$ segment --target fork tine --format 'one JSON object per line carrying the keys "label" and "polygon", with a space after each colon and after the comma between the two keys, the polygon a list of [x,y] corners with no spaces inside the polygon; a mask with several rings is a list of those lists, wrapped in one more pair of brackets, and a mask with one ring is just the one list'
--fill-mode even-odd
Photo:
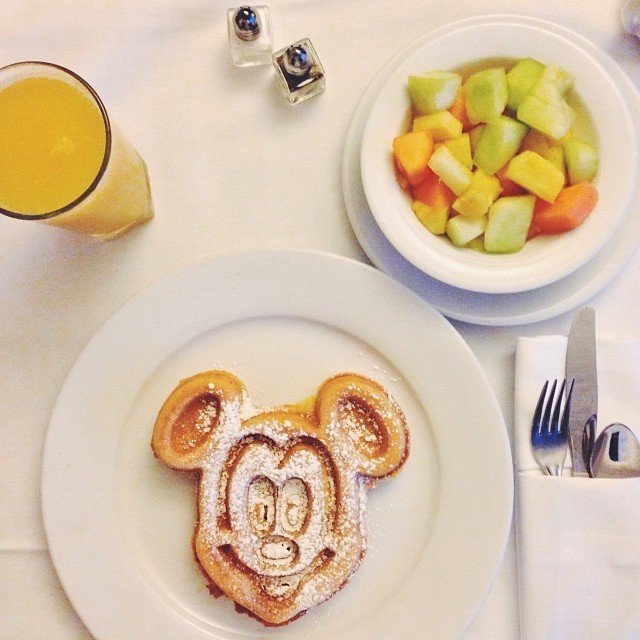
{"label": "fork tine", "polygon": [[[555,400],[555,404],[552,419],[549,425],[549,431],[552,432],[556,429],[558,433],[562,434],[562,424],[560,415],[566,382],[567,381],[563,379],[559,393]],[[554,394],[557,381],[554,381],[552,392],[552,397]],[[550,401],[549,405],[551,405]]]}
{"label": "fork tine", "polygon": [[[543,417],[543,422],[542,426],[548,433],[552,433],[551,413],[557,384],[557,380],[554,380],[549,393],[549,397],[546,406]],[[556,402],[556,407],[560,406],[559,405],[559,401]]]}
{"label": "fork tine", "polygon": [[542,426],[542,416],[544,404],[546,393],[548,386],[548,381],[545,381],[540,394],[538,400],[534,414],[533,422],[533,426],[534,430],[540,433]]}
{"label": "fork tine", "polygon": [[538,399],[532,423],[531,438],[531,444],[534,457],[541,468],[548,475],[561,476],[566,457],[568,440],[568,424],[571,400],[574,383],[572,379],[567,392],[567,381],[563,380],[557,394],[558,381],[556,378],[549,389],[549,381],[545,382]]}

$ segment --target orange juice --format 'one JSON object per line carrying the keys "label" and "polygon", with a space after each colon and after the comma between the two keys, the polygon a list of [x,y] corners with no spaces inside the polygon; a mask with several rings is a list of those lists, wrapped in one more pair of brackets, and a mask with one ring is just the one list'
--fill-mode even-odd
{"label": "orange juice", "polygon": [[38,219],[45,223],[104,238],[116,237],[130,227],[153,217],[153,212],[146,166],[133,147],[111,122],[98,96],[82,79],[64,68],[46,63],[26,62],[0,68],[0,212],[13,217],[25,219]]}
{"label": "orange juice", "polygon": [[103,116],[97,104],[69,83],[59,79],[43,77],[26,77],[0,90],[0,205],[6,209],[27,215],[42,214],[64,208],[82,195],[92,184],[99,172],[106,153],[107,136]]}

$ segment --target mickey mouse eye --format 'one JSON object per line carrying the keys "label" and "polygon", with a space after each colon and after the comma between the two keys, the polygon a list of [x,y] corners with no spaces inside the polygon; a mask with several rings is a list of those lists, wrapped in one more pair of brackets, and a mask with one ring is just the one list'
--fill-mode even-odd
{"label": "mickey mouse eye", "polygon": [[303,528],[306,522],[309,511],[309,496],[306,484],[300,478],[291,478],[284,483],[281,491],[279,516],[280,514],[280,524],[283,530],[287,533],[292,534],[300,532]]}
{"label": "mickey mouse eye", "polygon": [[261,476],[254,479],[248,488],[247,501],[248,518],[251,526],[256,532],[261,534],[271,532],[275,523],[275,507],[276,489],[272,481],[265,477]]}

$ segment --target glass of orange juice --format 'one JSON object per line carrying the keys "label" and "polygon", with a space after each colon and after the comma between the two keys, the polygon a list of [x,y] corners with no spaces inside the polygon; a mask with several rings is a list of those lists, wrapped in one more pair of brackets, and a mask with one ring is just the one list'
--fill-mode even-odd
{"label": "glass of orange juice", "polygon": [[16,63],[0,68],[0,213],[14,218],[35,220],[104,239],[116,238],[130,228],[154,217],[147,167],[135,149],[110,119],[100,98],[89,84],[72,71],[53,63],[30,61]]}

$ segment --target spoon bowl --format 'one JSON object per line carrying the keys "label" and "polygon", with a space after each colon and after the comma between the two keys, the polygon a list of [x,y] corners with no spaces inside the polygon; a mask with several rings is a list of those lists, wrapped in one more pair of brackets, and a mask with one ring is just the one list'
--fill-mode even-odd
{"label": "spoon bowl", "polygon": [[590,464],[592,477],[597,478],[628,478],[640,476],[640,443],[634,433],[626,425],[619,423],[613,423],[606,427],[596,440],[592,451]]}

